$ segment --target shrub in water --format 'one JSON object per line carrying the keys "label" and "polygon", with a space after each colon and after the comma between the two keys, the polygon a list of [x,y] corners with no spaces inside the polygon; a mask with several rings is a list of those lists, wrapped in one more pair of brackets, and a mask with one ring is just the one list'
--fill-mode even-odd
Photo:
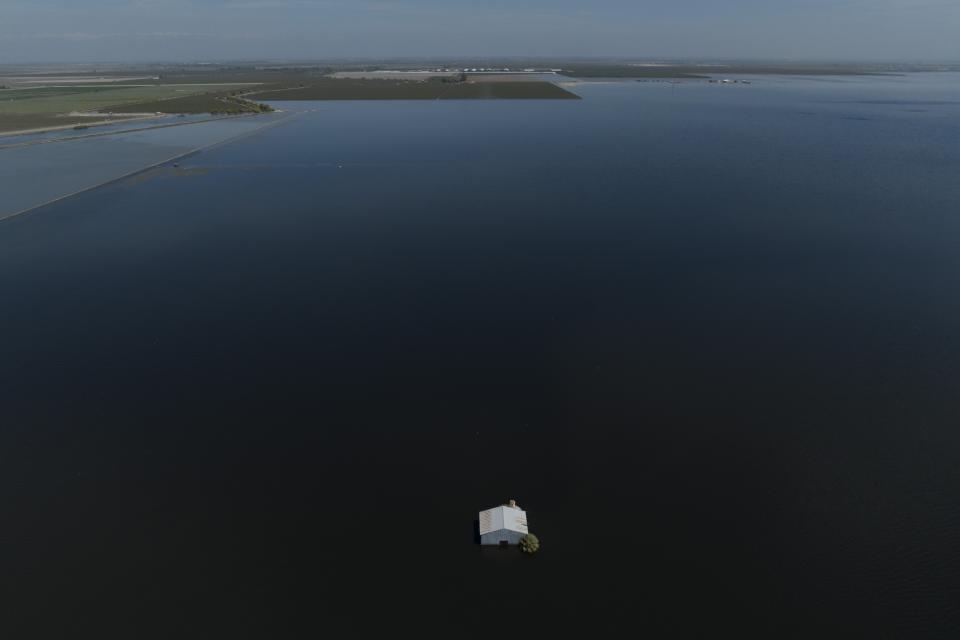
{"label": "shrub in water", "polygon": [[534,534],[527,534],[521,538],[519,545],[522,552],[529,554],[534,554],[539,550],[540,546],[539,540]]}

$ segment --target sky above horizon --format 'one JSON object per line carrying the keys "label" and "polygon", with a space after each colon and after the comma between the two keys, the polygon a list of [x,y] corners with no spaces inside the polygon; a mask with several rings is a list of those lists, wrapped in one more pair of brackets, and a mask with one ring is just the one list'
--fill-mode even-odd
{"label": "sky above horizon", "polygon": [[960,0],[593,0],[589,2],[566,0],[47,0],[0,0],[0,63],[124,61],[190,61],[244,59],[312,59],[346,57],[608,56],[645,58],[960,61]]}

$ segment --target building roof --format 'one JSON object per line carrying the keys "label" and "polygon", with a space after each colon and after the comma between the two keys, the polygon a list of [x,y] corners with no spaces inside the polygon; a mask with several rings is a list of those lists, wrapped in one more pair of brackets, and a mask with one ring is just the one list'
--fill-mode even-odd
{"label": "building roof", "polygon": [[519,532],[525,534],[529,533],[527,523],[526,512],[521,509],[504,505],[483,511],[479,513],[479,527],[481,535],[504,529]]}

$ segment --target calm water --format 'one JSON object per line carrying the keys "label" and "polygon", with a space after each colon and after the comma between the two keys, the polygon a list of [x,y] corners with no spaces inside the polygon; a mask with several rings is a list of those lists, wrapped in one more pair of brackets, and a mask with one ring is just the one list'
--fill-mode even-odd
{"label": "calm water", "polygon": [[[491,621],[538,634],[562,627],[660,637],[763,633],[768,637],[956,637],[960,615],[960,75],[934,74],[902,78],[758,79],[751,85],[593,83],[577,86],[582,102],[286,103],[303,112],[279,126],[190,158],[183,173],[164,169],[84,194],[0,224],[0,633],[5,637],[318,637],[342,627],[440,628],[457,638],[490,631]],[[533,559],[474,544],[475,512],[513,497],[524,507],[544,549]]]}

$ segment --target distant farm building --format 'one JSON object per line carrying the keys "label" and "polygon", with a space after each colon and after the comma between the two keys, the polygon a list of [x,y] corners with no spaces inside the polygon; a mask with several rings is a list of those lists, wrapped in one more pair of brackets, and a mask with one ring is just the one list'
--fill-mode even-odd
{"label": "distant farm building", "polygon": [[526,512],[519,508],[514,500],[510,500],[508,504],[483,511],[479,513],[479,529],[481,545],[505,546],[512,545],[518,545],[523,537],[529,533],[527,521]]}

